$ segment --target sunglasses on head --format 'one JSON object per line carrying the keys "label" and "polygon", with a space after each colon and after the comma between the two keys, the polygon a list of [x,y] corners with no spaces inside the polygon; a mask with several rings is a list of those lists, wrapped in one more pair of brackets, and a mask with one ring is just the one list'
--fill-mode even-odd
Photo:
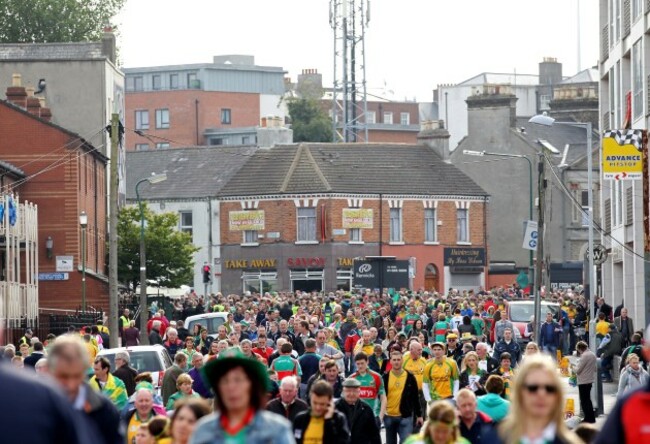
{"label": "sunglasses on head", "polygon": [[527,391],[531,393],[535,393],[539,391],[540,389],[544,389],[548,394],[553,394],[557,393],[558,389],[557,387],[553,385],[533,384],[526,384],[524,386]]}

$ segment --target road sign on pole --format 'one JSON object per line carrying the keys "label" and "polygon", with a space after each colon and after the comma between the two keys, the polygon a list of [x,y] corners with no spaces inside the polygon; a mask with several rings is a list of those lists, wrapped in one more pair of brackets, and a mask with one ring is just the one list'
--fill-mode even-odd
{"label": "road sign on pole", "polygon": [[[594,247],[594,265],[599,265],[603,264],[606,260],[608,255],[606,248],[602,245],[598,245]],[[590,253],[588,248],[585,252],[585,258],[588,259]]]}
{"label": "road sign on pole", "polygon": [[522,248],[529,250],[536,250],[538,241],[538,225],[536,221],[526,221],[526,228]]}

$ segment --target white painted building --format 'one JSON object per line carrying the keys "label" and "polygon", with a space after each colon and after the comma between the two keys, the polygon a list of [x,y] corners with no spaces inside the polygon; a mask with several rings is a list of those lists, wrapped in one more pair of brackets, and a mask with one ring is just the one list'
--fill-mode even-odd
{"label": "white painted building", "polygon": [[[600,0],[600,59],[599,63],[600,91],[600,125],[602,130],[625,128],[627,118],[632,129],[648,129],[648,116],[650,112],[648,90],[650,70],[649,32],[650,28],[650,2],[639,0]],[[615,307],[623,301],[635,323],[635,328],[643,328],[650,319],[648,313],[649,305],[646,301],[644,249],[643,200],[643,180],[618,182],[601,179],[601,208],[603,216],[601,223],[605,233],[602,237],[602,242],[609,251],[609,258],[602,268],[602,294],[608,303]]]}

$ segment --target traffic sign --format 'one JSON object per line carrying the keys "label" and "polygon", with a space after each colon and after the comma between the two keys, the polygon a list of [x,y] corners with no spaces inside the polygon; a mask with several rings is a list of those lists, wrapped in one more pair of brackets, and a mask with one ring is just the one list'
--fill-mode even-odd
{"label": "traffic sign", "polygon": [[526,221],[526,228],[522,248],[530,250],[536,250],[538,241],[538,225],[536,221]]}

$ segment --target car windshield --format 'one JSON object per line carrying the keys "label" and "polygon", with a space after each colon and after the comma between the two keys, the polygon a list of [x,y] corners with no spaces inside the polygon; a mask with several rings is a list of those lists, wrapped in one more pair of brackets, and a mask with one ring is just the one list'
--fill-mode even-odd
{"label": "car windshield", "polygon": [[[530,322],[530,318],[534,313],[534,302],[519,304],[514,304],[510,305],[510,320],[514,322]],[[553,313],[554,317],[558,310],[558,305],[552,305],[542,304],[541,311],[542,316],[543,320],[546,312],[550,311]]]}
{"label": "car windshield", "polygon": [[[150,350],[152,351],[129,351],[130,359],[130,366],[137,370],[138,373],[145,372],[157,372],[165,370],[156,351]],[[111,363],[111,368],[114,369],[115,365],[114,361],[115,357],[114,353],[110,354],[103,354]]]}
{"label": "car windshield", "polygon": [[222,317],[209,317],[211,318],[206,318],[194,320],[189,323],[187,327],[190,332],[194,332],[194,326],[198,324],[207,329],[209,334],[216,334],[218,327],[224,323],[225,319]]}

